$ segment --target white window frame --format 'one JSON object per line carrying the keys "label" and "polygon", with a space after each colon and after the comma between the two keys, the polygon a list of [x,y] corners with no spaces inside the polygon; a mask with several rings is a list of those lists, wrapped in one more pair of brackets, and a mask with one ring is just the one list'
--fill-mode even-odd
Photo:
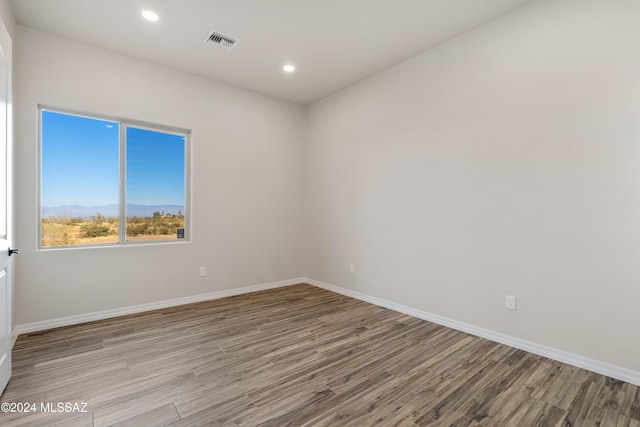
{"label": "white window frame", "polygon": [[[192,234],[191,207],[191,130],[182,128],[105,115],[74,111],[68,109],[38,105],[38,178],[37,205],[38,209],[37,220],[37,250],[49,251],[54,250],[67,250],[147,245],[165,245],[190,243]],[[119,126],[119,196],[118,200],[119,206],[119,229],[118,242],[110,243],[101,243],[65,246],[42,246],[42,239],[42,122],[42,111],[47,111],[92,119],[117,122]],[[185,234],[184,238],[167,240],[135,240],[127,241],[126,234],[126,131],[128,127],[183,136],[185,143],[185,173],[184,180],[185,184],[184,227]]]}

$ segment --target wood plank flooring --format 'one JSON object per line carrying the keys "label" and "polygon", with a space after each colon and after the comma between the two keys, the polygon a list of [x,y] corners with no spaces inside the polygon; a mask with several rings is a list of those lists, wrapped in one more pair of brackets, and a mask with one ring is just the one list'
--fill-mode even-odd
{"label": "wood plank flooring", "polygon": [[[230,426],[584,426],[640,427],[640,388],[535,355],[307,285],[294,286],[23,335],[18,338],[13,351],[14,373],[1,402],[37,403],[36,413],[0,413],[1,426],[192,426],[197,425]],[[42,403],[86,402],[86,412],[41,412]]]}

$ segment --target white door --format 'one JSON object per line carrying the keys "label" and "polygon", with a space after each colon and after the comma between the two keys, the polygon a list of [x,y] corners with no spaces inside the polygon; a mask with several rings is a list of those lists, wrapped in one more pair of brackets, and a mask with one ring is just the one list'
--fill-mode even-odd
{"label": "white door", "polygon": [[12,287],[11,282],[11,256],[10,241],[11,208],[10,197],[11,193],[9,183],[11,165],[10,146],[8,142],[10,137],[10,105],[9,101],[10,75],[5,53],[6,41],[3,36],[0,40],[0,394],[4,391],[11,375],[11,351],[12,347],[11,324]]}

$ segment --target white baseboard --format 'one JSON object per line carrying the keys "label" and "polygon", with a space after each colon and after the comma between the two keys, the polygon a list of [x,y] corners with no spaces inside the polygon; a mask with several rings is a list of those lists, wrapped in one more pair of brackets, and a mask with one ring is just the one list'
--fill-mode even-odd
{"label": "white baseboard", "polygon": [[438,324],[496,342],[520,349],[538,355],[626,382],[640,386],[640,372],[621,367],[529,341],[508,335],[427,312],[354,291],[305,277],[302,282],[321,288],[389,309]]}
{"label": "white baseboard", "polygon": [[298,278],[233,289],[225,290],[185,297],[126,307],[47,320],[16,325],[12,334],[12,343],[14,343],[20,334],[34,332],[54,328],[110,318],[170,307],[209,300],[217,299],[271,289],[289,286],[302,283],[305,283],[306,278]]}
{"label": "white baseboard", "polygon": [[18,325],[14,328],[12,335],[12,345],[20,334],[34,332],[59,327],[121,316],[186,304],[216,299],[305,283],[418,318],[529,352],[561,362],[640,386],[640,372],[631,370],[515,337],[396,303],[305,277],[197,295],[97,312],[83,314]]}

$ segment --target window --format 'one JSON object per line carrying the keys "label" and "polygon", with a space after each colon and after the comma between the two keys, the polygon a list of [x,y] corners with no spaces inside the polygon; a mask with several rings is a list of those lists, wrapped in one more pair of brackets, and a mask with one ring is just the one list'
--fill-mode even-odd
{"label": "window", "polygon": [[40,248],[65,247],[143,242],[176,241],[188,238],[188,196],[189,132],[128,122],[76,115],[40,108],[40,159],[41,163],[40,192]]}

